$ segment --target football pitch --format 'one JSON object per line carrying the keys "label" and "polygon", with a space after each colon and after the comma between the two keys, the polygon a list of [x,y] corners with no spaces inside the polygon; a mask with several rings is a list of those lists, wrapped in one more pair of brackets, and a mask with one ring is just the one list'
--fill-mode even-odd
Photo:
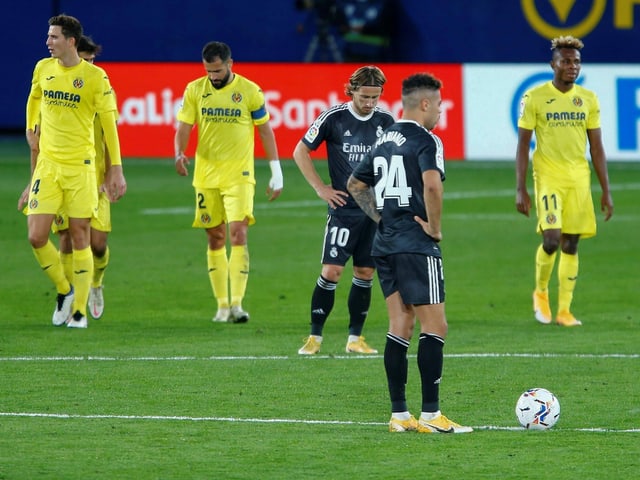
{"label": "football pitch", "polygon": [[[580,243],[580,274],[572,308],[585,325],[574,329],[537,324],[531,307],[534,253],[539,241],[533,219],[517,214],[514,204],[515,173],[512,162],[448,162],[443,219],[443,243],[449,329],[441,391],[441,410],[452,419],[476,430],[465,435],[388,434],[389,405],[382,355],[362,356],[345,353],[348,318],[346,303],[351,276],[348,268],[337,290],[335,307],[325,327],[323,348],[317,357],[300,357],[296,352],[308,334],[310,296],[320,271],[320,247],[327,210],[290,160],[283,161],[285,191],[276,202],[266,202],[268,163],[257,161],[256,223],[249,231],[251,271],[244,307],[252,316],[248,324],[212,324],[216,308],[207,278],[204,233],[191,228],[193,205],[191,180],[176,175],[171,160],[124,159],[129,193],[112,208],[111,261],[105,277],[105,315],[82,330],[52,327],[55,291],[37,264],[27,240],[25,216],[16,210],[17,199],[28,180],[28,151],[23,141],[0,141],[0,259],[0,479],[254,479],[322,478],[326,479],[637,478],[640,467],[640,310],[638,273],[640,236],[640,163],[610,163],[609,170],[615,206],[614,217],[606,224],[598,210],[598,236]],[[520,393],[533,386],[551,390],[562,404],[559,424],[549,431],[528,431],[519,427],[513,410]],[[364,334],[371,345],[383,352],[387,325],[385,304],[377,282]],[[416,362],[417,334],[410,346],[408,396],[410,411],[419,415],[420,391]],[[552,309],[555,313],[557,283],[551,285]],[[594,200],[598,206],[600,193],[594,174]],[[329,178],[324,163],[317,164],[325,179]]]}

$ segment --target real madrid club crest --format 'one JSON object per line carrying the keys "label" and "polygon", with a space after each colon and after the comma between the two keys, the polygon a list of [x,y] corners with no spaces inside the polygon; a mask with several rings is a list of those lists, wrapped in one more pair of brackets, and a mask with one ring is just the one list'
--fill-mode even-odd
{"label": "real madrid club crest", "polygon": [[231,98],[234,103],[240,103],[242,100],[242,94],[238,92],[233,92]]}
{"label": "real madrid club crest", "polygon": [[329,254],[332,258],[336,258],[338,255],[337,249],[334,247],[332,247],[329,253]]}

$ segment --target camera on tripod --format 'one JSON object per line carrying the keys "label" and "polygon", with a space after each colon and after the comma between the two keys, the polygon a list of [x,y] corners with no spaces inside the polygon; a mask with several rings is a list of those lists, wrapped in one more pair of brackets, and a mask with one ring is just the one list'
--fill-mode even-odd
{"label": "camera on tripod", "polygon": [[336,0],[294,0],[296,10],[308,11],[314,16],[316,31],[307,49],[304,61],[311,62],[318,51],[321,47],[320,53],[321,59],[326,58],[326,53],[330,54],[334,62],[342,62],[342,55],[338,47],[335,37],[331,31],[332,27],[340,27],[341,23],[341,17]]}

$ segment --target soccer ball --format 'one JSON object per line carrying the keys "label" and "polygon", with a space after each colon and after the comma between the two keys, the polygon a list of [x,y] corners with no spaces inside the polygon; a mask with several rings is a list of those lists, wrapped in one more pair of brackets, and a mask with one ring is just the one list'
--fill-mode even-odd
{"label": "soccer ball", "polygon": [[515,412],[519,423],[525,428],[533,430],[543,430],[548,429],[554,426],[560,417],[560,403],[553,393],[543,388],[533,388],[524,392],[519,398],[516,405]]}

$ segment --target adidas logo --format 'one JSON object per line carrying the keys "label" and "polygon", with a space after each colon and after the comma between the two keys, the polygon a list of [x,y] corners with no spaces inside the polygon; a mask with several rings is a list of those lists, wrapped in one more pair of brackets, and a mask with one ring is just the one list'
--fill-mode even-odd
{"label": "adidas logo", "polygon": [[352,135],[350,131],[351,130],[346,130],[348,131],[344,132],[343,136],[347,137],[351,137]]}

